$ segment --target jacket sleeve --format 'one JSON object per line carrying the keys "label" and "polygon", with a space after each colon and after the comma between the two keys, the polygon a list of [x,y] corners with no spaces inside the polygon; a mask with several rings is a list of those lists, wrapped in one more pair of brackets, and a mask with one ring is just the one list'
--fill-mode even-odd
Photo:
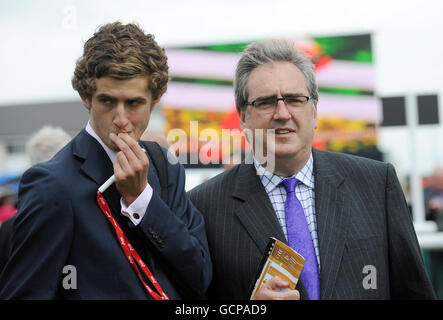
{"label": "jacket sleeve", "polygon": [[73,234],[73,216],[70,201],[66,194],[47,170],[37,165],[24,173],[20,184],[19,193],[18,212],[14,224],[12,242],[11,255],[0,277],[0,299],[55,299],[63,277],[62,272],[68,255]]}
{"label": "jacket sleeve", "polygon": [[212,265],[209,252],[203,216],[189,199],[185,192],[185,174],[182,164],[173,165],[168,164],[168,204],[164,203],[160,196],[154,192],[144,217],[139,226],[156,250],[167,263],[168,268],[184,297],[198,299],[204,297],[212,278]]}
{"label": "jacket sleeve", "polygon": [[425,268],[421,251],[413,225],[411,216],[409,211],[400,185],[393,166],[389,163],[387,171],[386,202],[389,245],[390,290],[392,299],[436,299],[436,297],[429,279]]}

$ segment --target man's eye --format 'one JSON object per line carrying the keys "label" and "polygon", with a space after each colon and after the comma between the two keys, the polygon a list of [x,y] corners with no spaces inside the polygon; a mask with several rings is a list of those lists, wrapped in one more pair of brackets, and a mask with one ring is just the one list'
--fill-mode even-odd
{"label": "man's eye", "polygon": [[294,98],[286,98],[286,101],[289,103],[302,103],[305,101],[301,98],[297,98],[298,97]]}
{"label": "man's eye", "polygon": [[142,101],[136,100],[129,100],[127,103],[128,106],[130,107],[134,107],[138,106],[141,102]]}
{"label": "man's eye", "polygon": [[275,99],[260,99],[255,102],[256,107],[263,107],[270,106],[274,105],[275,101]]}
{"label": "man's eye", "polygon": [[304,105],[307,101],[308,100],[304,97],[290,97],[286,98],[286,104],[289,105],[296,106],[300,106]]}
{"label": "man's eye", "polygon": [[100,99],[100,102],[105,105],[110,105],[112,102],[112,100],[107,98],[104,98]]}

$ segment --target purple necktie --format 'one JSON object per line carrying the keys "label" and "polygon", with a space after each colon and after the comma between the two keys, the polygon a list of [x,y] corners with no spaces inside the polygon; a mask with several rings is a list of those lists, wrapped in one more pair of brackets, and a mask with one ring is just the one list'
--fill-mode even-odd
{"label": "purple necktie", "polygon": [[289,178],[282,181],[287,193],[287,197],[285,203],[285,212],[288,243],[290,247],[303,256],[306,260],[301,273],[301,278],[311,300],[320,300],[320,283],[317,260],[313,243],[304,212],[303,208],[295,193],[295,189],[299,181],[295,178]]}

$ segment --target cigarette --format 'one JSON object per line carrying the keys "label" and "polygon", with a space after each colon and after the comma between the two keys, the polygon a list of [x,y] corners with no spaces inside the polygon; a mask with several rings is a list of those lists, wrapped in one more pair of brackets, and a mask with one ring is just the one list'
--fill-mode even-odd
{"label": "cigarette", "polygon": [[[115,175],[112,175],[104,184],[99,187],[98,191],[101,193],[105,192],[109,186],[113,183],[114,183],[115,179]],[[142,147],[142,149],[146,154],[146,151],[144,147]]]}
{"label": "cigarette", "polygon": [[98,189],[100,193],[103,193],[113,182],[114,184],[115,179],[115,175],[113,175]]}

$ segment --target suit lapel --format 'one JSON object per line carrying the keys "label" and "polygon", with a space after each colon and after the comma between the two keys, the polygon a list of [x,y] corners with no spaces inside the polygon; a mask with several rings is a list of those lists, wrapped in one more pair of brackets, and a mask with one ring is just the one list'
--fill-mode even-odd
{"label": "suit lapel", "polygon": [[[269,198],[257,174],[253,164],[240,164],[239,171],[236,179],[236,183],[232,195],[235,199],[239,200],[234,212],[254,243],[255,243],[261,254],[264,254],[268,242],[270,237],[274,237],[287,244],[287,242]],[[300,279],[296,288],[300,293],[302,299],[309,299],[301,279]]]}
{"label": "suit lapel", "polygon": [[[105,151],[97,140],[96,140],[83,129],[75,139],[73,150],[74,155],[84,160],[84,161],[81,167],[81,171],[94,181],[97,185],[97,189],[101,185],[110,177],[113,175],[113,165]],[[120,212],[120,201],[119,203],[120,195],[113,183],[103,194],[111,208],[113,212]]]}
{"label": "suit lapel", "polygon": [[270,237],[275,237],[282,241],[286,241],[285,237],[282,231],[268,196],[259,178],[256,173],[255,168],[252,164],[240,165],[235,188],[233,192],[233,197],[241,200],[236,208],[235,213],[259,249],[264,251]]}
{"label": "suit lapel", "polygon": [[344,195],[343,186],[344,178],[339,172],[338,168],[331,162],[330,158],[326,158],[324,152],[313,149],[315,181],[315,201],[318,237],[321,268],[320,272],[321,286],[321,300],[330,298],[333,292],[343,253],[345,242],[349,212],[349,199]]}

